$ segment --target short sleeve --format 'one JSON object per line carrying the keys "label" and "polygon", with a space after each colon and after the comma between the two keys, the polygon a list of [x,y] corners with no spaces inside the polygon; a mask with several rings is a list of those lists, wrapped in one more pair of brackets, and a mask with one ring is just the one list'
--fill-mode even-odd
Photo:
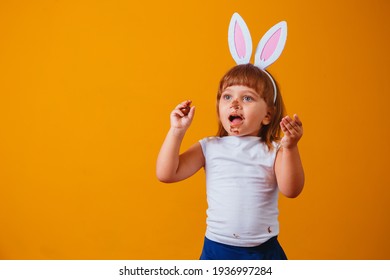
{"label": "short sleeve", "polygon": [[203,153],[204,156],[206,156],[206,151],[207,141],[208,143],[207,139],[209,138],[204,138],[200,140],[199,141],[199,142],[201,146]]}

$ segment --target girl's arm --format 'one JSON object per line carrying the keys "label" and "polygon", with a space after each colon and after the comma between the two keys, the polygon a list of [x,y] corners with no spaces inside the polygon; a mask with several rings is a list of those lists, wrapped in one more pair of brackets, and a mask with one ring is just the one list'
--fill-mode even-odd
{"label": "girl's arm", "polygon": [[161,181],[167,183],[171,183],[183,180],[191,176],[203,166],[204,166],[204,156],[200,144],[197,143],[192,146],[184,153],[180,155],[180,147],[185,134],[191,123],[195,112],[195,107],[192,107],[187,115],[180,110],[190,106],[191,101],[184,101],[175,108],[170,115],[171,121],[171,126],[160,150],[157,161],[156,170],[157,178]]}
{"label": "girl's arm", "polygon": [[279,188],[282,194],[288,197],[293,198],[297,197],[302,191],[304,184],[304,172],[297,144],[303,134],[302,122],[300,120],[297,115],[294,115],[294,121],[288,116],[283,118],[280,124],[284,135],[281,142],[282,147],[280,148],[276,157],[275,166],[275,171]]}

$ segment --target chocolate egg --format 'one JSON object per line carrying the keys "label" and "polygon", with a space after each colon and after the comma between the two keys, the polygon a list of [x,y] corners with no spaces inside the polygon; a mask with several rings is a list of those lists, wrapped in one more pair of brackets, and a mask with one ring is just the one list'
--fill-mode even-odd
{"label": "chocolate egg", "polygon": [[190,111],[190,107],[188,106],[180,109],[184,115],[188,115],[189,111]]}

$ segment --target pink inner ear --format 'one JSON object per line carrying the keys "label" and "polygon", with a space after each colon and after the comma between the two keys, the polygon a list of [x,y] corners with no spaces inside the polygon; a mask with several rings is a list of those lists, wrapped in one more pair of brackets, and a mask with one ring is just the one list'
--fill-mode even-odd
{"label": "pink inner ear", "polygon": [[260,57],[262,61],[265,61],[269,59],[274,52],[278,44],[280,37],[281,33],[281,29],[278,29],[270,38],[266,43],[263,49]]}
{"label": "pink inner ear", "polygon": [[246,51],[246,47],[244,37],[241,28],[237,22],[235,23],[234,36],[235,47],[238,55],[240,59],[241,58],[245,57]]}

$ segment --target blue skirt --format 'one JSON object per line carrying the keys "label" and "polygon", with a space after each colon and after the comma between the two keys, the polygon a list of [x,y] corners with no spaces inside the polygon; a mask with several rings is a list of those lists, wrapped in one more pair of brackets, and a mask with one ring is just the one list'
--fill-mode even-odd
{"label": "blue skirt", "polygon": [[209,239],[205,237],[204,244],[200,260],[287,260],[286,254],[277,239],[276,235],[264,243],[260,245],[253,247],[241,247],[228,245],[216,242]]}

